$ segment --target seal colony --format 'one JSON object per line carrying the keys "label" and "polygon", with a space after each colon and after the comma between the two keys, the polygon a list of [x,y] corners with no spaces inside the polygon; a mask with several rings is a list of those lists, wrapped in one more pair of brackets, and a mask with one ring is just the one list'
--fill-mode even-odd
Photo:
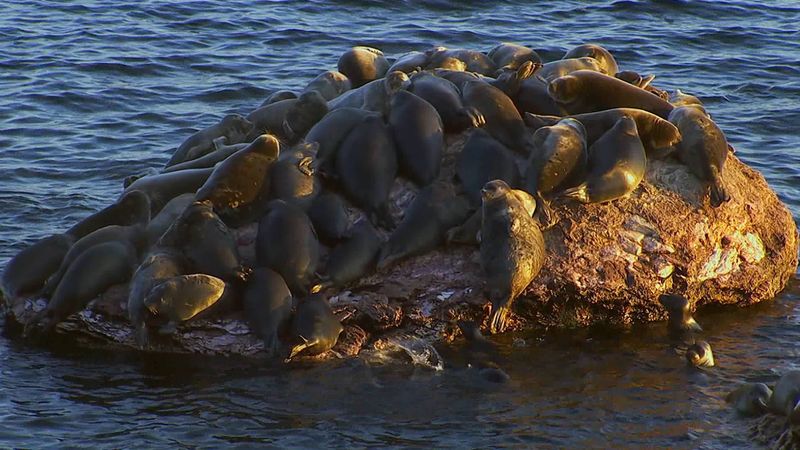
{"label": "seal colony", "polygon": [[150,350],[258,354],[290,359],[319,354],[355,355],[368,346],[377,350],[415,335],[431,340],[450,340],[461,326],[475,336],[531,327],[571,326],[602,322],[620,325],[665,318],[658,295],[673,292],[685,295],[693,305],[715,302],[747,304],[770,298],[782,289],[797,265],[795,222],[756,172],[737,161],[723,133],[696,97],[655,88],[652,76],[622,71],[610,51],[591,43],[573,48],[560,60],[544,62],[533,49],[506,42],[486,52],[438,47],[388,58],[378,49],[357,46],[343,53],[335,70],[324,71],[298,92],[277,91],[247,114],[231,114],[190,136],[168,156],[160,173],[126,178],[120,200],[57,235],[44,237],[19,253],[7,265],[1,279],[7,315],[28,337],[42,339],[83,329],[106,341]]}

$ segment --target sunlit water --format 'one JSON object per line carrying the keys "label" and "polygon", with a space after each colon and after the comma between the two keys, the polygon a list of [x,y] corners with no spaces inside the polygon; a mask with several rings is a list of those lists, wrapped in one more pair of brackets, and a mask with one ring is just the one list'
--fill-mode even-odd
{"label": "sunlit water", "polygon": [[[800,207],[800,137],[800,5],[793,1],[748,2],[640,1],[496,2],[402,1],[329,3],[317,1],[263,3],[213,0],[200,2],[32,1],[4,0],[0,5],[0,250],[0,266],[32,240],[62,230],[117,198],[125,176],[163,165],[172,149],[191,133],[230,112],[248,113],[276,89],[298,89],[323,69],[334,68],[339,54],[353,44],[373,45],[390,55],[435,45],[486,50],[502,40],[531,45],[547,59],[558,59],[567,48],[590,40],[611,48],[623,69],[656,74],[659,88],[678,88],[701,97],[744,161],[760,170],[797,218]],[[746,421],[730,413],[722,398],[740,380],[773,382],[781,372],[798,366],[798,288],[790,286],[775,302],[743,310],[700,311],[699,318],[715,351],[718,367],[708,372],[688,371],[679,357],[667,349],[662,323],[639,327],[620,334],[569,333],[540,340],[526,335],[526,347],[512,347],[510,335],[498,338],[512,382],[497,387],[482,381],[470,371],[454,369],[437,372],[402,364],[372,365],[351,361],[288,369],[239,360],[196,358],[163,358],[59,348],[45,350],[0,339],[0,446],[217,447],[223,445],[368,446],[600,446],[743,447],[751,444]]]}

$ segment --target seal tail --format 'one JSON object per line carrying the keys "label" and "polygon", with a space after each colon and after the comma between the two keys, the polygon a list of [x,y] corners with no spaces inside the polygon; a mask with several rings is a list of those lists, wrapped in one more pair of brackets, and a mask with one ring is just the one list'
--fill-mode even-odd
{"label": "seal tail", "polygon": [[713,207],[719,207],[724,203],[730,200],[730,197],[723,185],[721,181],[720,177],[717,176],[710,186],[710,200]]}

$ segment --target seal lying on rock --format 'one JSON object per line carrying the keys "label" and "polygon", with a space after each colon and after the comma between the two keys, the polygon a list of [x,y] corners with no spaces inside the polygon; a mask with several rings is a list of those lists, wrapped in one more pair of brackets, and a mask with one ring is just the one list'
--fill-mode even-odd
{"label": "seal lying on rock", "polygon": [[292,295],[283,278],[276,272],[268,268],[261,267],[254,270],[246,285],[243,299],[245,316],[250,327],[263,341],[265,351],[268,357],[273,357],[280,348],[281,343],[278,337],[280,329],[287,324],[290,318],[292,306]]}
{"label": "seal lying on rock", "polygon": [[543,59],[533,50],[527,47],[513,43],[501,43],[490,50],[487,55],[494,63],[498,70],[498,72],[504,70],[515,70],[525,63],[529,61],[535,64],[541,64]]}
{"label": "seal lying on rock", "polygon": [[75,241],[74,236],[67,234],[56,234],[39,240],[16,254],[8,263],[3,273],[1,287],[7,297],[14,298],[20,295],[33,293],[41,289],[49,277],[58,270],[65,256]]}
{"label": "seal lying on rock", "polygon": [[436,109],[428,102],[407,91],[400,91],[395,94],[391,101],[391,109],[388,122],[394,140],[400,172],[419,186],[427,186],[438,177],[445,145],[443,123]]}
{"label": "seal lying on rock", "polygon": [[619,72],[619,67],[613,55],[605,48],[596,44],[584,44],[575,47],[565,53],[563,59],[587,57],[591,57],[600,62],[601,66],[604,70],[605,73],[613,75]]}
{"label": "seal lying on rock", "polygon": [[429,72],[421,72],[412,75],[409,91],[430,103],[440,115],[445,131],[450,132],[457,132],[472,127],[479,127],[485,125],[485,118],[477,109],[464,106],[459,89],[451,81],[437,76]]}
{"label": "seal lying on rock", "polygon": [[490,320],[490,331],[495,334],[504,330],[507,317],[514,301],[538,274],[544,263],[546,256],[544,239],[538,225],[514,194],[506,183],[500,180],[495,180],[486,184],[482,191],[483,204],[482,208],[483,214],[481,233],[480,255],[481,263],[486,279],[486,286],[492,305],[492,314]]}
{"label": "seal lying on rock", "polygon": [[147,347],[149,340],[149,335],[147,325],[150,313],[145,304],[145,300],[153,287],[171,278],[185,274],[187,263],[181,254],[173,249],[156,247],[146,256],[133,275],[130,284],[127,302],[127,309],[128,317],[133,327],[137,345],[141,348]]}
{"label": "seal lying on rock", "polygon": [[225,116],[219,123],[197,132],[190,137],[182,144],[178,148],[167,163],[165,167],[169,167],[182,162],[192,160],[201,157],[215,149],[213,142],[217,138],[222,137],[226,138],[226,144],[236,144],[244,141],[248,135],[253,129],[254,125],[251,121],[238,114],[232,114]]}
{"label": "seal lying on rock", "polygon": [[292,325],[292,336],[298,343],[291,348],[290,353],[286,360],[288,361],[301,354],[308,355],[315,355],[320,354],[332,348],[335,344],[343,328],[341,324],[334,314],[327,300],[320,294],[314,294],[304,298],[299,302]]}
{"label": "seal lying on rock", "polygon": [[159,284],[152,288],[145,299],[144,304],[153,316],[155,321],[167,321],[158,331],[162,334],[173,334],[177,329],[177,325],[190,319],[210,307],[221,298],[225,290],[225,282],[213,276],[202,274],[192,274],[173,277]]}
{"label": "seal lying on rock", "polygon": [[333,111],[342,108],[356,108],[379,113],[384,117],[388,115],[390,108],[390,102],[395,93],[408,88],[410,81],[409,76],[402,72],[396,71],[387,74],[385,78],[381,78],[373,81],[359,88],[348,91],[332,100],[328,104],[329,111]]}
{"label": "seal lying on rock", "polygon": [[389,63],[382,51],[371,47],[361,46],[355,46],[341,55],[337,63],[338,71],[346,76],[351,82],[353,88],[357,88],[371,81],[381,78],[386,74],[389,67]]}
{"label": "seal lying on rock", "polygon": [[335,247],[329,255],[326,267],[326,281],[322,283],[320,287],[334,286],[341,287],[364,276],[374,269],[374,264],[380,250],[382,241],[369,221],[363,220],[354,225],[347,240]]}
{"label": "seal lying on rock", "polygon": [[308,83],[302,92],[316,91],[327,101],[332,100],[352,88],[351,81],[342,73],[337,71],[329,70],[320,74]]}
{"label": "seal lying on rock", "polygon": [[796,425],[800,424],[800,371],[794,370],[782,375],[774,387],[768,405],[771,412],[788,417],[791,424]]}

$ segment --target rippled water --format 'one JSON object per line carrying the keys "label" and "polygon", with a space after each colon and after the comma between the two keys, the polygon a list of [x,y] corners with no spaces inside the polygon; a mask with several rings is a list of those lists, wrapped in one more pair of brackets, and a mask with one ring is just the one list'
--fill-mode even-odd
{"label": "rippled water", "polygon": [[[558,59],[566,49],[591,40],[611,49],[623,69],[656,74],[659,88],[680,88],[702,98],[742,159],[760,170],[797,217],[800,212],[800,137],[800,5],[795,1],[632,1],[492,2],[453,2],[442,0],[359,2],[290,1],[284,2],[202,1],[154,2],[4,0],[0,6],[0,254],[0,266],[31,241],[62,229],[117,198],[124,176],[162,165],[177,144],[199,127],[207,126],[227,112],[248,113],[275,89],[297,89],[322,70],[335,67],[338,55],[353,44],[373,45],[390,54],[436,45],[487,50],[502,40],[533,46],[546,59]],[[793,284],[774,302],[743,310],[702,311],[699,315],[720,366],[706,373],[687,371],[678,357],[667,350],[662,323],[615,334],[566,333],[541,340],[528,335],[525,348],[511,348],[511,336],[500,337],[511,384],[491,387],[464,370],[429,371],[407,365],[369,366],[353,361],[287,370],[231,359],[171,358],[53,348],[46,350],[0,339],[0,446],[44,446],[165,447],[273,444],[281,446],[488,446],[493,445],[739,447],[751,445],[746,421],[733,416],[721,398],[740,380],[773,382],[781,372],[798,366],[799,289]]]}

